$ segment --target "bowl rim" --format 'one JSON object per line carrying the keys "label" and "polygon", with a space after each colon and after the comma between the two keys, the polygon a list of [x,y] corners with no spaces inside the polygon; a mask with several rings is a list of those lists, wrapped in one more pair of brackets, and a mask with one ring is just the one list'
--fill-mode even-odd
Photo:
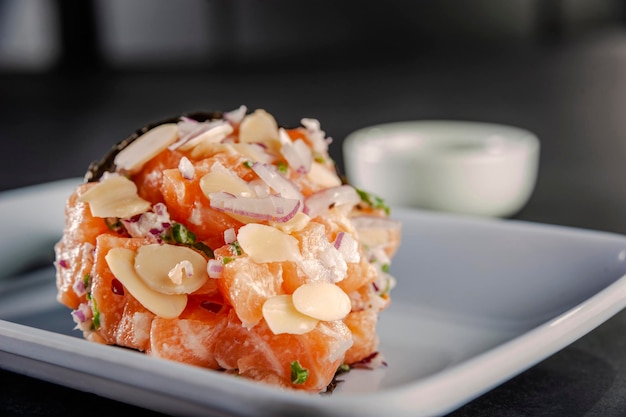
{"label": "bowl rim", "polygon": [[[541,146],[538,136],[533,132],[527,129],[512,125],[488,122],[463,120],[443,119],[422,119],[418,120],[406,120],[382,123],[366,126],[353,131],[345,136],[343,143],[344,154],[348,154],[365,149],[369,145],[375,145],[379,146],[381,141],[397,140],[402,141],[411,140],[410,144],[413,145],[418,138],[429,144],[444,140],[457,144],[484,144],[496,135],[501,142],[508,145],[506,151],[499,153],[496,157],[515,154],[522,152],[531,154],[538,153]],[[484,157],[492,158],[486,146],[482,149],[478,146],[471,152],[448,152],[441,149],[437,152],[427,152],[428,157],[441,158],[463,159]],[[385,155],[394,154],[402,156],[398,149],[394,152],[378,149],[380,153]],[[455,136],[457,132],[465,134],[465,136]],[[389,137],[389,135],[395,135],[394,139]],[[407,136],[398,137],[403,134]],[[414,153],[411,157],[415,157]]]}

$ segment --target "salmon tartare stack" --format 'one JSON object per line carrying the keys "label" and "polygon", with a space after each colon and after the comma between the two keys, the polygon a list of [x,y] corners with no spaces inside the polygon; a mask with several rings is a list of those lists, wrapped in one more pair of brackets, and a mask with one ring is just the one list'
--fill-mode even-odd
{"label": "salmon tartare stack", "polygon": [[376,329],[379,314],[389,305],[395,281],[387,269],[400,243],[401,227],[382,200],[343,181],[327,151],[331,142],[317,120],[304,118],[299,126],[285,129],[265,110],[250,111],[244,106],[228,112],[200,112],[183,115],[146,126],[114,146],[102,160],[91,164],[84,180],[66,201],[64,234],[55,246],[57,300],[70,309],[76,327],[88,341],[134,349],[152,356],[233,374],[281,387],[317,393],[326,391],[340,369],[385,366]]}

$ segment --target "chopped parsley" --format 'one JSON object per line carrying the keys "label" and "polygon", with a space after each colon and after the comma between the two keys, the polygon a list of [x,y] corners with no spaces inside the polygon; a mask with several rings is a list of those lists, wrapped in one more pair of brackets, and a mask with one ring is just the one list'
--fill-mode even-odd
{"label": "chopped parsley", "polygon": [[188,229],[183,225],[179,223],[174,223],[171,228],[172,239],[176,242],[181,244],[192,245],[196,242],[196,235]]}
{"label": "chopped parsley", "polygon": [[89,289],[91,277],[90,273],[85,273],[85,274],[83,278],[83,284],[86,290],[88,287]]}
{"label": "chopped parsley", "polygon": [[383,264],[382,264],[381,268],[382,272],[387,273],[389,272],[390,265],[387,263]]}
{"label": "chopped parsley", "polygon": [[338,378],[339,375],[349,372],[351,369],[350,365],[344,363],[340,365],[337,369],[335,374],[333,378],[326,388],[326,391],[321,394],[328,395],[332,394],[335,389],[340,383],[344,382],[344,380]]}
{"label": "chopped parsley", "polygon": [[117,233],[121,232],[125,230],[120,218],[111,217],[109,218],[105,218],[104,221],[108,229],[112,231]]}
{"label": "chopped parsley", "polygon": [[238,256],[242,255],[242,250],[238,242],[239,241],[233,241],[235,242],[230,243],[230,250],[232,254]]}
{"label": "chopped parsley", "polygon": [[390,208],[383,199],[379,197],[367,192],[357,188],[355,188],[360,197],[362,201],[370,206],[375,209],[383,209],[388,216],[390,213]]}
{"label": "chopped parsley", "polygon": [[391,280],[389,279],[387,279],[385,284],[385,288],[378,294],[380,295],[378,296],[383,297],[390,293],[391,287]]}
{"label": "chopped parsley", "polygon": [[214,253],[210,247],[202,242],[197,242],[195,234],[182,224],[178,223],[173,223],[161,237],[165,242],[172,243],[172,242],[185,245],[196,249],[205,254],[209,258],[214,258]]}
{"label": "chopped parsley", "polygon": [[210,259],[214,258],[214,253],[210,247],[202,242],[195,242],[192,246],[196,249],[202,252]]}
{"label": "chopped parsley", "polygon": [[225,265],[233,261],[236,258],[228,257],[223,257],[222,260],[222,264]]}
{"label": "chopped parsley", "polygon": [[308,378],[309,374],[309,370],[304,368],[300,364],[298,360],[291,362],[290,367],[291,365],[291,382],[294,384],[301,384],[305,383]]}
{"label": "chopped parsley", "polygon": [[93,321],[92,319],[93,325],[94,330],[98,330],[100,326],[100,313],[95,299],[91,298],[91,304],[93,315]]}
{"label": "chopped parsley", "polygon": [[277,164],[277,167],[278,171],[284,174],[287,173],[288,167],[287,163],[283,161],[279,161]]}
{"label": "chopped parsley", "polygon": [[343,363],[338,368],[336,372],[336,375],[349,372],[351,368],[350,369],[350,365]]}
{"label": "chopped parsley", "polygon": [[247,168],[252,168],[253,164],[253,162],[251,161],[247,161],[243,162],[243,165]]}

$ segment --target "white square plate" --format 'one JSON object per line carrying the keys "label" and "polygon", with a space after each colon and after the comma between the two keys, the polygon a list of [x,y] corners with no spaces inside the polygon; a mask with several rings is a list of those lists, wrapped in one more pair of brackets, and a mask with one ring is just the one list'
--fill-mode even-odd
{"label": "white square plate", "polygon": [[57,303],[51,247],[62,235],[64,202],[80,180],[70,179],[0,194],[0,220],[4,238],[0,242],[0,367],[132,404],[175,415],[265,416],[304,415],[329,416],[434,416],[446,414],[514,376],[581,337],[626,307],[626,237],[614,234],[513,221],[454,216],[397,208],[391,214],[403,222],[403,241],[390,270],[399,283],[392,293],[392,305],[382,313],[379,328],[382,351],[389,365],[376,371],[354,370],[346,374],[343,381],[331,395],[313,395],[279,389],[216,372],[154,358],[126,349],[85,342],[74,328],[68,309]]}

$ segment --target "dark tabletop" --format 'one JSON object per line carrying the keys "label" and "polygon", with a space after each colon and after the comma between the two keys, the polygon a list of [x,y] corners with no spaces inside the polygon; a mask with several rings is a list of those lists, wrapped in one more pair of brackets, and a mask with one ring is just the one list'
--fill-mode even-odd
{"label": "dark tabletop", "polygon": [[[318,118],[327,134],[335,139],[330,152],[342,168],[341,140],[351,131],[376,123],[414,119],[451,119],[485,121],[515,125],[535,132],[542,142],[539,181],[530,202],[514,218],[530,221],[626,234],[626,32],[611,32],[575,42],[512,50],[466,51],[446,55],[432,52],[411,60],[394,60],[381,64],[359,61],[349,65],[324,65],[236,71],[134,72],[95,72],[84,74],[0,75],[0,191],[70,177],[82,176],[89,162],[100,157],[113,144],[147,122],[193,110],[231,110],[244,103],[249,108],[265,108],[284,124],[297,124],[302,116]],[[453,417],[478,416],[626,416],[626,310],[561,351],[454,412]],[[158,414],[18,374],[0,370],[0,416],[81,416],[95,412],[146,416]]]}

